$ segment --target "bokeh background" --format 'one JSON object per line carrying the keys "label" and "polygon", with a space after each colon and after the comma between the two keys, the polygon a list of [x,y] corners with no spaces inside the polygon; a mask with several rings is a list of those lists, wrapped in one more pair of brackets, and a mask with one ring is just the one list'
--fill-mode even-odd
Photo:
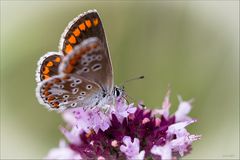
{"label": "bokeh background", "polygon": [[69,21],[79,14],[90,9],[96,8],[101,16],[107,36],[115,73],[115,83],[118,84],[127,79],[140,75],[146,76],[144,80],[132,82],[126,85],[128,94],[138,100],[143,100],[149,106],[156,107],[160,106],[169,84],[172,90],[172,112],[177,108],[178,102],[176,95],[180,94],[186,101],[194,97],[193,109],[190,115],[198,119],[198,123],[188,127],[191,133],[202,134],[202,140],[194,143],[192,153],[183,159],[239,159],[239,1],[171,1],[151,2],[145,1],[138,3],[127,1],[123,2],[105,1],[100,2],[94,1],[87,2],[61,1],[38,1],[34,2],[28,1],[1,1],[1,159],[39,159],[45,156],[50,148],[57,147],[59,140],[63,137],[58,130],[58,126],[64,123],[60,116],[54,112],[49,112],[39,104],[35,96],[35,73],[38,59],[45,53],[49,51],[57,51],[60,36]]}

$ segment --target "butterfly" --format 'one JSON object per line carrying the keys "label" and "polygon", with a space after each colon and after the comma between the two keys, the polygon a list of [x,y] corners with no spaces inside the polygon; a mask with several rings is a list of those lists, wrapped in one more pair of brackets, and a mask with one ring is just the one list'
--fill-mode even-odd
{"label": "butterfly", "polygon": [[96,10],[90,10],[74,18],[68,25],[61,37],[59,47],[59,52],[50,52],[41,57],[38,63],[38,67],[36,73],[37,88],[36,89],[36,95],[40,103],[47,107],[47,109],[52,110],[63,111],[68,108],[77,107],[91,108],[97,106],[113,103],[114,99],[124,93],[123,88],[119,87],[113,85],[113,70],[103,26],[99,16]]}

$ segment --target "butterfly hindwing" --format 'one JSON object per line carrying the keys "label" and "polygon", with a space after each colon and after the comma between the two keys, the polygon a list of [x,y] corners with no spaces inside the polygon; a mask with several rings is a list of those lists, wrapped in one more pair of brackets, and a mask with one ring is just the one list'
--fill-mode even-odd
{"label": "butterfly hindwing", "polygon": [[36,81],[38,82],[42,82],[40,81],[45,80],[55,75],[58,75],[58,69],[63,57],[62,55],[56,52],[50,52],[41,57],[38,63],[39,68],[38,66],[36,73]]}
{"label": "butterfly hindwing", "polygon": [[83,77],[77,76],[73,74],[62,74],[50,78],[47,80],[45,80],[38,85],[37,90],[37,96],[39,99],[39,101],[50,109],[59,109],[59,110],[78,106],[79,107],[83,107],[94,106],[98,101],[101,95],[100,92],[101,88],[95,83],[88,80]]}

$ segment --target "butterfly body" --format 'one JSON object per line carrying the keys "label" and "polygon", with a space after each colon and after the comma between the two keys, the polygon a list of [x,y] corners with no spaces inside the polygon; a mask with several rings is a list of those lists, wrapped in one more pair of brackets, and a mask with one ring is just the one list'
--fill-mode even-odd
{"label": "butterfly body", "polygon": [[36,74],[36,79],[38,84],[36,92],[39,102],[44,105],[50,110],[56,110],[60,111],[74,107],[80,107],[89,108],[101,106],[107,104],[112,105],[116,96],[116,92],[121,92],[123,91],[113,86],[113,74],[111,61],[103,28],[101,21],[95,9],[89,11],[84,13],[74,19],[65,30],[60,41],[59,52],[52,52],[45,55],[41,58],[38,64],[38,68]]}

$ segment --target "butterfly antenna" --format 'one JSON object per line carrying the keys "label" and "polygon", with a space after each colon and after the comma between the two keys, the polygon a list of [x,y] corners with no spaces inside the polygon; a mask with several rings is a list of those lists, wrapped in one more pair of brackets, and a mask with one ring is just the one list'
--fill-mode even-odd
{"label": "butterfly antenna", "polygon": [[[144,78],[144,76],[140,76],[138,77],[132,78],[122,82],[120,85],[122,89],[124,89],[124,85],[129,82],[136,80],[139,80]],[[126,98],[128,98],[133,101],[135,101],[137,100],[131,97],[127,94],[126,93],[125,91],[123,98],[129,103],[128,99]]]}
{"label": "butterfly antenna", "polygon": [[140,76],[138,77],[132,78],[125,81],[121,83],[121,86],[124,86],[126,83],[136,80],[144,79],[144,76]]}

